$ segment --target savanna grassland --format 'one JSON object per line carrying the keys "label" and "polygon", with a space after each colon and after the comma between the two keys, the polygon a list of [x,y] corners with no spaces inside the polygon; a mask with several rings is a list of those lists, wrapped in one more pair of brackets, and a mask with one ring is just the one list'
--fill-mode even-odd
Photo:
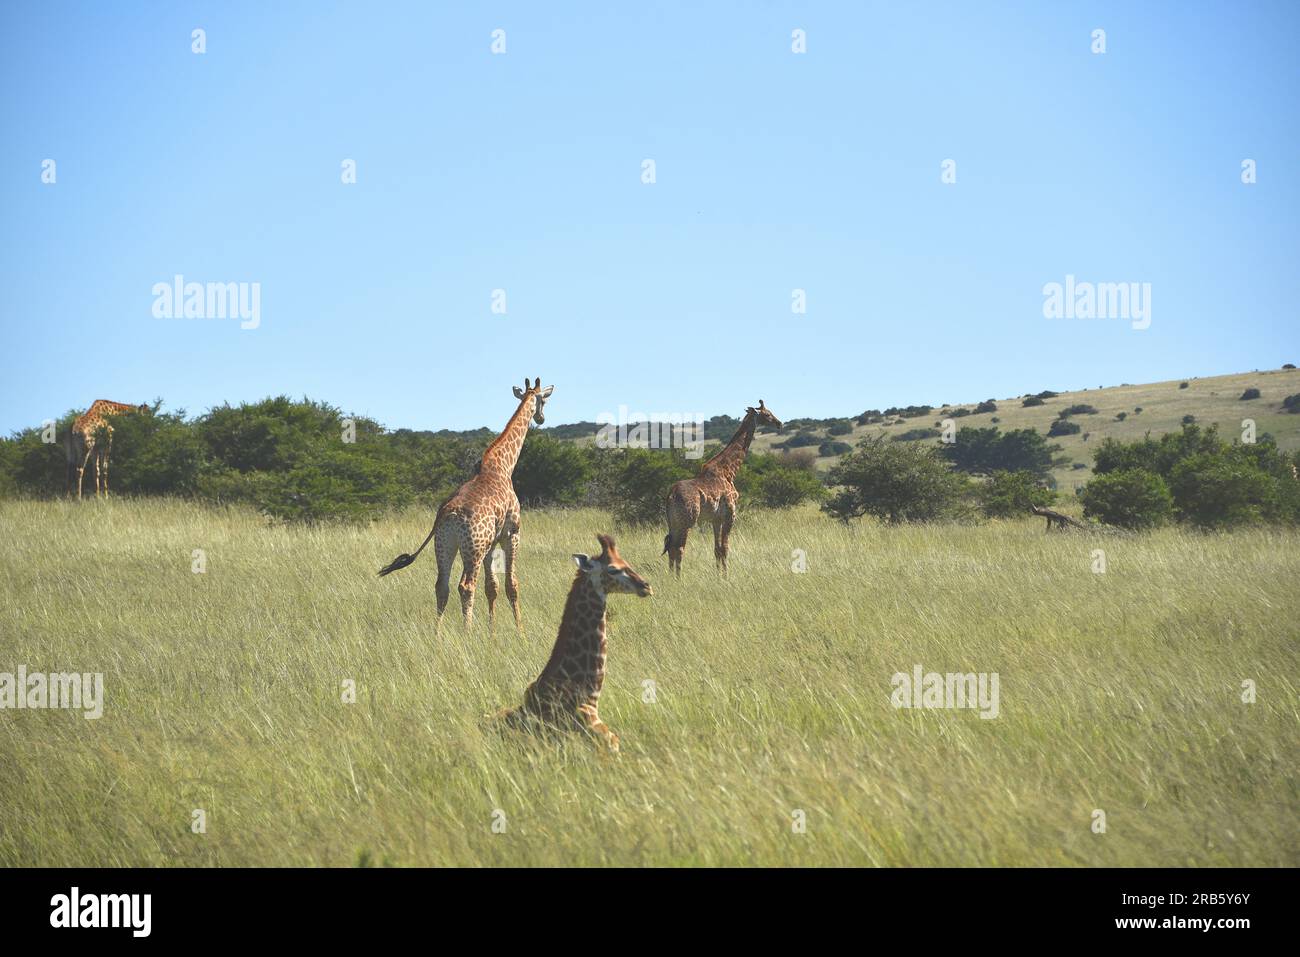
{"label": "savanna grassland", "polygon": [[[837,524],[813,509],[742,512],[733,535],[730,580],[716,577],[706,536],[693,537],[680,583],[667,577],[660,527],[618,533],[620,553],[655,585],[652,598],[613,597],[603,718],[622,736],[623,753],[611,758],[577,735],[553,744],[499,731],[483,716],[516,702],[549,653],[578,551],[593,551],[609,517],[596,511],[524,512],[521,576],[527,639],[516,638],[506,609],[490,636],[481,584],[476,629],[465,635],[455,608],[435,640],[432,556],[385,580],[375,570],[422,540],[432,516],[413,511],[367,526],[273,527],[250,511],[210,509],[170,500],[0,503],[0,670],[103,672],[104,717],[91,721],[71,711],[0,711],[0,865],[1126,865],[1300,865],[1297,698],[1300,652],[1300,534],[1269,529],[1207,535],[1172,528],[1146,535],[1044,534],[1039,521],[892,528]],[[1000,714],[891,708],[891,675],[919,664],[927,670],[1000,673]],[[206,834],[191,833],[193,809],[207,811]],[[357,702],[342,703],[343,680],[357,682]],[[806,573],[792,572],[792,550],[806,552]],[[1095,575],[1093,549],[1105,550],[1107,572]],[[205,551],[206,573],[192,572],[193,550]],[[1106,833],[1091,831],[1095,809],[1106,812]],[[1257,702],[1242,702],[1244,680],[1256,682]],[[806,813],[806,833],[793,833],[794,811]]]}
{"label": "savanna grassland", "polygon": [[[1041,405],[1026,408],[1021,397],[996,398],[997,411],[972,414],[955,419],[959,427],[985,428],[995,426],[1004,431],[1032,428],[1045,435],[1061,410],[1080,404],[1091,405],[1097,413],[1075,415],[1072,420],[1081,426],[1081,433],[1051,437],[1050,442],[1060,446],[1059,464],[1051,471],[1057,486],[1065,492],[1079,488],[1092,477],[1092,452],[1106,437],[1130,443],[1149,433],[1154,437],[1180,430],[1185,416],[1192,415],[1200,426],[1217,425],[1224,438],[1231,440],[1239,435],[1243,418],[1254,420],[1258,434],[1271,434],[1285,452],[1300,448],[1300,416],[1286,411],[1282,404],[1286,397],[1300,392],[1300,369],[1275,369],[1234,374],[1061,392]],[[932,414],[893,425],[857,425],[840,439],[852,445],[871,435],[895,436],[917,427],[933,427],[948,415],[936,407]],[[754,450],[767,451],[787,437],[768,432],[757,435]],[[1260,389],[1260,399],[1241,401],[1241,394],[1251,387]],[[953,408],[975,409],[978,400],[954,403]],[[820,457],[817,465],[829,469],[837,457]],[[916,440],[934,444],[933,439]]]}

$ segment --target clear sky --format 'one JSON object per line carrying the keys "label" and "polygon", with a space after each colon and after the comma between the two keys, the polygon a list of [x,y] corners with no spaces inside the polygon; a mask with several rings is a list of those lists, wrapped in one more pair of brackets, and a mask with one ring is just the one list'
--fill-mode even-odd
{"label": "clear sky", "polygon": [[[536,374],[557,388],[546,410],[550,423],[590,420],[623,404],[639,411],[738,413],[761,397],[783,419],[1242,371],[1300,361],[1300,3],[750,3],[7,3],[0,6],[0,432],[35,424],[101,397],[189,410],[277,394],[318,397],[396,428],[500,426],[513,409],[510,386]],[[1151,324],[1043,317],[1044,284],[1078,281],[1151,283]],[[155,318],[153,286],[180,274],[188,281],[260,283],[260,322]],[[792,289],[806,289],[807,314],[792,313]],[[1242,160],[1256,160],[1257,184],[1241,183]],[[792,53],[792,30],[806,30],[807,53]],[[492,313],[493,289],[505,289],[506,314]],[[956,160],[956,184],[940,181],[944,160]],[[192,53],[193,29],[206,30],[206,53]],[[356,184],[341,182],[345,159],[356,161]],[[1090,52],[1096,28],[1105,29],[1106,53]],[[56,182],[42,183],[43,160],[55,160]],[[506,53],[491,52],[495,29],[505,30]],[[655,160],[655,183],[642,183],[643,160]]]}

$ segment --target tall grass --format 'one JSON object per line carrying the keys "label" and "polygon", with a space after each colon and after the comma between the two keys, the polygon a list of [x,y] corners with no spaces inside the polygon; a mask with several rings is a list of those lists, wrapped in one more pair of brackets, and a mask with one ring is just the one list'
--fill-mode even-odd
{"label": "tall grass", "polygon": [[[660,528],[621,532],[620,553],[656,586],[654,597],[611,599],[609,665],[601,716],[622,737],[623,753],[612,758],[578,735],[550,743],[500,732],[484,715],[516,702],[547,656],[573,572],[571,552],[594,551],[609,518],[591,510],[524,514],[521,573],[526,639],[517,639],[503,595],[494,637],[480,583],[475,631],[465,634],[454,606],[435,641],[432,556],[385,580],[375,570],[422,539],[432,516],[415,511],[366,527],[270,528],[254,515],[162,500],[0,504],[0,670],[103,672],[105,716],[93,721],[67,711],[0,711],[0,863],[8,865],[562,865],[1292,865],[1300,863],[1297,709],[1300,535],[1273,530],[1206,536],[1173,529],[1135,537],[1044,533],[1036,520],[969,527],[842,527],[811,510],[742,513],[734,533],[730,580],[715,575],[708,534],[693,536],[680,583],[667,576]],[[918,664],[927,670],[1000,673],[1000,717],[983,721],[975,711],[893,709],[890,676]],[[207,812],[207,833],[191,833],[193,810]],[[343,680],[357,681],[357,703],[342,703]],[[191,572],[193,549],[206,552],[206,574]],[[1093,549],[1105,549],[1107,572],[1093,574]],[[1244,680],[1256,682],[1258,702],[1242,703]],[[792,572],[793,550],[806,552],[806,573]],[[1106,833],[1093,833],[1093,811],[1106,812]]]}

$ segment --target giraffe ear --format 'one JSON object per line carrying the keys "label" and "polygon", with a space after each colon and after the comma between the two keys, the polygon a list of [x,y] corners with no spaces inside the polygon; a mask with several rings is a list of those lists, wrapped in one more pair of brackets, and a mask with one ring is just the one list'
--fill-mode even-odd
{"label": "giraffe ear", "polygon": [[513,392],[514,396],[519,399],[523,399],[525,393],[517,386],[513,386]]}
{"label": "giraffe ear", "polygon": [[547,399],[553,393],[554,386],[549,386],[541,391],[540,396],[543,399]]}
{"label": "giraffe ear", "polygon": [[595,566],[589,555],[578,553],[571,555],[578,568],[585,573],[592,571]]}

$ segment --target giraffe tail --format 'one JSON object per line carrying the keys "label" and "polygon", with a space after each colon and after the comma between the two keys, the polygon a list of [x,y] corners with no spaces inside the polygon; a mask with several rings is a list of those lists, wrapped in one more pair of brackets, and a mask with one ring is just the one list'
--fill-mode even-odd
{"label": "giraffe tail", "polygon": [[381,577],[412,564],[434,536],[437,526],[435,521],[435,525],[419,548],[413,554],[407,553],[400,554],[391,562],[380,570],[377,574]]}

